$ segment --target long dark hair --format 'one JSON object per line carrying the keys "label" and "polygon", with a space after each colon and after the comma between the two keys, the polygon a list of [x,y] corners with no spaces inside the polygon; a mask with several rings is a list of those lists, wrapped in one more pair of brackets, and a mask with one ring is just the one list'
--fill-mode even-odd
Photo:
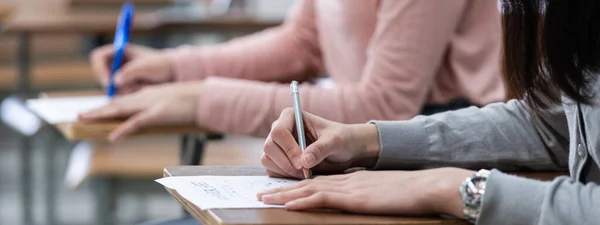
{"label": "long dark hair", "polygon": [[600,69],[600,0],[499,0],[499,7],[503,14],[504,43],[503,72],[509,98],[524,98],[534,109],[545,109],[561,102],[561,94],[583,104],[591,104],[594,95],[589,84],[594,81]]}

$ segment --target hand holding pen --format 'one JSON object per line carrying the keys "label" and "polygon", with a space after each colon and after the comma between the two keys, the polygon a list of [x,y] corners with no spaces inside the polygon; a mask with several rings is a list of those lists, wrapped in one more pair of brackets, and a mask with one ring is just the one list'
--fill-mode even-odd
{"label": "hand holding pen", "polygon": [[379,142],[377,127],[372,124],[343,124],[325,119],[307,112],[302,112],[300,101],[298,83],[294,82],[290,85],[294,108],[285,108],[279,117],[273,124],[269,135],[264,146],[264,153],[261,158],[261,163],[266,169],[267,174],[272,177],[276,177],[304,179],[313,177],[313,174],[341,174],[354,167],[370,168],[374,166],[379,154]]}
{"label": "hand holding pen", "polygon": [[[306,148],[306,136],[304,130],[304,124],[303,120],[299,94],[298,85],[298,81],[293,81],[290,85],[293,104],[294,112],[296,127],[298,143],[302,151],[305,152]],[[303,168],[304,179],[309,179],[311,176],[311,172],[308,168]]]}

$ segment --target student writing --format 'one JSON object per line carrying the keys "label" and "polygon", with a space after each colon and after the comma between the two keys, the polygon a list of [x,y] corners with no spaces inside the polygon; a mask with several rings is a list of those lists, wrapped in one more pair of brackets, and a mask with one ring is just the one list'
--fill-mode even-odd
{"label": "student writing", "polygon": [[[370,124],[348,125],[332,122],[308,113],[304,114],[305,128],[315,142],[309,145],[302,155],[291,133],[293,126],[293,112],[285,109],[269,135],[262,161],[271,176],[299,177],[301,168],[311,168],[314,173],[338,173],[352,166],[359,166],[374,169],[394,169],[402,171],[363,171],[344,175],[324,176],[283,189],[268,191],[257,196],[263,201],[272,204],[284,204],[289,209],[335,208],[362,213],[407,215],[446,214],[466,219],[477,224],[565,224],[600,224],[600,120],[600,31],[600,2],[595,0],[544,1],[502,0],[499,5],[504,15],[504,71],[507,85],[513,96],[525,99],[487,105],[482,108],[470,108],[428,116],[419,116],[407,121],[374,121]],[[569,171],[571,177],[561,177],[545,182],[508,175],[499,170],[508,171],[522,170]],[[490,171],[471,171],[479,168],[496,168]],[[293,165],[294,159],[300,159],[301,165]]]}
{"label": "student writing", "polygon": [[[370,119],[409,119],[420,113],[426,105],[446,104],[460,98],[479,106],[503,100],[505,95],[501,81],[499,65],[500,45],[500,23],[496,3],[492,1],[462,0],[449,1],[395,0],[300,0],[281,26],[215,46],[203,47],[184,46],[162,51],[131,45],[126,50],[128,61],[116,75],[116,82],[122,93],[129,93],[151,84],[174,84],[153,86],[129,95],[118,97],[109,106],[82,116],[84,121],[134,116],[111,136],[117,138],[147,126],[178,123],[194,123],[217,132],[266,136],[281,110],[290,105],[287,82],[294,80],[306,81],[314,80],[324,69],[337,84],[332,89],[306,83],[301,86],[304,109],[329,119],[347,123],[366,122]],[[90,59],[101,82],[106,84],[109,62],[115,52],[108,46],[96,50]]]}

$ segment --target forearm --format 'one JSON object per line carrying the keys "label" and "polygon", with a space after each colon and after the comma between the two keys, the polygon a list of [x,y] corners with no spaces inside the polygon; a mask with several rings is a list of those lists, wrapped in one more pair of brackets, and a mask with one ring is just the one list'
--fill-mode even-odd
{"label": "forearm", "polygon": [[266,81],[306,80],[308,77],[318,75],[321,66],[319,49],[299,40],[288,27],[278,27],[251,36],[244,39],[206,47],[184,46],[168,51],[168,55],[171,60],[176,81],[199,80],[211,76],[217,76]]}
{"label": "forearm", "polygon": [[[199,99],[197,121],[200,125],[221,132],[248,135],[265,136],[269,131],[272,122],[277,119],[283,109],[292,106],[290,92],[288,84],[262,82],[236,79],[209,77],[204,83]],[[345,123],[367,123],[371,118],[382,119],[408,119],[416,114],[418,107],[411,103],[406,103],[409,99],[399,96],[397,101],[391,104],[381,97],[380,88],[373,86],[366,88],[363,84],[345,85],[340,85],[333,89],[321,88],[312,84],[302,83],[300,87],[301,103],[303,110],[333,121]]]}
{"label": "forearm", "polygon": [[559,111],[549,114],[543,114],[538,117],[533,116],[525,104],[514,100],[506,104],[502,103],[493,104],[480,109],[475,107],[428,116],[418,116],[410,120],[390,122],[380,121],[374,121],[379,131],[381,150],[376,169],[419,169],[433,167],[452,166],[466,168],[502,168],[506,170],[531,169],[538,170],[567,170],[567,157],[568,138],[566,120],[563,112]]}
{"label": "forearm", "polygon": [[313,1],[300,1],[293,9],[282,25],[251,35],[234,39],[228,42],[208,47],[194,47],[184,46],[167,52],[173,65],[176,79],[180,81],[204,79],[209,76],[217,76],[266,81],[288,81],[293,79],[304,80],[311,76],[315,76],[321,68],[321,55],[314,18]]}
{"label": "forearm", "polygon": [[488,179],[482,206],[482,210],[477,224],[511,224],[515,225],[524,224],[555,225],[588,224],[600,224],[600,202],[600,187],[594,183],[583,184],[575,181],[568,177],[560,177],[550,182],[543,182],[504,174],[494,170]]}

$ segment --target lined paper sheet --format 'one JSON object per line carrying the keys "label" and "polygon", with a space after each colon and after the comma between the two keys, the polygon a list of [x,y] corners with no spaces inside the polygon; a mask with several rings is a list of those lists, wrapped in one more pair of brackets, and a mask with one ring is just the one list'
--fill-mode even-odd
{"label": "lined paper sheet", "polygon": [[275,188],[288,186],[298,182],[297,180],[292,180],[275,178],[271,178],[267,176],[181,176],[179,177],[169,177],[156,180],[159,183],[168,188],[175,190],[180,195],[195,205],[202,210],[220,208],[281,208],[284,206],[274,205],[267,205],[258,200],[256,196],[259,192]]}
{"label": "lined paper sheet", "polygon": [[46,98],[26,100],[27,107],[33,111],[45,121],[51,124],[66,123],[71,123],[76,122],[79,114],[106,105],[110,100],[105,96],[87,96],[85,97]]}

